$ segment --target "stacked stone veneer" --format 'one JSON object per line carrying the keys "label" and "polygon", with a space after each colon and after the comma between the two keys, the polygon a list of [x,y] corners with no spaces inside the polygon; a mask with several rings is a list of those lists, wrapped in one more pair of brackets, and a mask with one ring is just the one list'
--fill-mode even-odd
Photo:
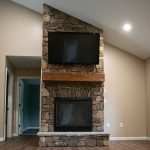
{"label": "stacked stone veneer", "polygon": [[[42,56],[43,54],[42,67],[42,73],[47,72],[57,72],[57,73],[61,72],[66,73],[70,72],[77,73],[75,72],[82,73],[104,73],[103,54],[104,47],[103,40],[103,31],[78,19],[68,15],[60,11],[46,5],[44,5],[43,20],[43,51]],[[54,97],[68,97],[79,98],[92,97],[92,131],[101,132],[103,131],[104,121],[104,95],[103,97],[104,90],[103,83],[87,83],[81,82],[83,83],[77,82],[52,82],[46,83],[42,82],[42,87],[41,110],[41,121],[40,132],[54,132]],[[48,64],[48,32],[83,32],[100,33],[100,50],[99,65],[68,65],[52,64]],[[40,138],[40,146],[62,146],[61,142],[58,144],[60,140],[58,137],[50,136],[45,136],[41,135]],[[81,145],[85,146],[88,144],[83,144]],[[72,146],[70,144],[67,146]],[[98,143],[97,141],[94,143]]]}
{"label": "stacked stone veneer", "polygon": [[80,133],[75,134],[73,133],[67,133],[69,134],[63,133],[60,134],[56,133],[57,134],[52,133],[47,136],[43,135],[45,136],[41,137],[41,141],[40,142],[41,146],[66,146],[71,147],[78,146],[82,147],[83,146],[87,147],[104,146],[108,145],[109,135],[107,134],[91,134],[87,132],[87,133],[81,135]]}

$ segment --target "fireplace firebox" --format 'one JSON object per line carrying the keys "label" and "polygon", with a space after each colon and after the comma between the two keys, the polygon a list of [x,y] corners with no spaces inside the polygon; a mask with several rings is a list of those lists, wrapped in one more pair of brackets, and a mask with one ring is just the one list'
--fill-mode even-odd
{"label": "fireplace firebox", "polygon": [[69,98],[59,97],[55,97],[54,104],[54,130],[57,131],[74,131],[72,132],[80,131],[84,132],[88,131],[92,131],[92,102],[91,98]]}

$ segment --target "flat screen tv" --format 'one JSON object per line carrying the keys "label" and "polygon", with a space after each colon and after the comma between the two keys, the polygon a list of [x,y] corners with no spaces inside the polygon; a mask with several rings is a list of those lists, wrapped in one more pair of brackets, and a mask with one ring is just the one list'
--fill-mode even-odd
{"label": "flat screen tv", "polygon": [[51,64],[99,64],[99,33],[91,33],[73,32],[49,32],[48,35],[48,63]]}

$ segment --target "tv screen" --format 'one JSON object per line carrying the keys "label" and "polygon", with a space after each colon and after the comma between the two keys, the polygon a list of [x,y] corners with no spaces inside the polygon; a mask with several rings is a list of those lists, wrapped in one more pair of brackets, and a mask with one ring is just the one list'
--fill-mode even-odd
{"label": "tv screen", "polygon": [[51,64],[99,64],[99,33],[93,33],[67,32],[49,32],[48,35],[48,63]]}

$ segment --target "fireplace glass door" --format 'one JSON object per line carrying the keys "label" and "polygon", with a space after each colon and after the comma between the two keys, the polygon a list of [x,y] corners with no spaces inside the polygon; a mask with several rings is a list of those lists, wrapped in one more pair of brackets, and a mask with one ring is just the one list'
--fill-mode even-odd
{"label": "fireplace glass door", "polygon": [[54,109],[54,130],[57,131],[91,131],[92,129],[92,109],[91,98],[67,98],[57,97],[55,98]]}

